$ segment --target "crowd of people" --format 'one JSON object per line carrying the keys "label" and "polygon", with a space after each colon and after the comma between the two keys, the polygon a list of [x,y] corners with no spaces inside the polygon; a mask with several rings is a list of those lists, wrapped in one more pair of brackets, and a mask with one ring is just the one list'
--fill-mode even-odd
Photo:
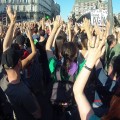
{"label": "crowd of people", "polygon": [[25,22],[17,23],[16,20],[17,13],[11,9],[11,6],[7,6],[6,11],[11,22],[7,25],[0,24],[0,120],[101,120],[120,120],[120,116],[119,112],[120,106],[120,87],[119,89],[120,81],[120,28],[117,26],[113,28],[111,36],[109,33],[110,29],[110,24],[108,20],[103,26],[98,26],[97,24],[93,26],[87,18],[84,18],[82,23],[75,22],[71,19],[68,20],[68,22],[64,22],[60,16],[58,16],[53,20],[43,18],[38,22]]}

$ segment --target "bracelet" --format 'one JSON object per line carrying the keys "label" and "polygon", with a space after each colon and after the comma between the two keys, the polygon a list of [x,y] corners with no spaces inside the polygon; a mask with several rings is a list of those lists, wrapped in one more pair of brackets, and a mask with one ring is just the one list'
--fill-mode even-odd
{"label": "bracelet", "polygon": [[84,66],[87,70],[92,71],[92,68],[89,68],[85,63],[85,66]]}

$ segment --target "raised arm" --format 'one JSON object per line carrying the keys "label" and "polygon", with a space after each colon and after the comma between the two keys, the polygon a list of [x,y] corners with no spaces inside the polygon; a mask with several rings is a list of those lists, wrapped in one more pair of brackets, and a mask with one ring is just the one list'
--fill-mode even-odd
{"label": "raised arm", "polygon": [[83,27],[87,34],[88,40],[92,40],[92,35],[90,29],[91,25],[90,27],[90,22],[86,17],[83,21]]}
{"label": "raised arm", "polygon": [[94,113],[91,106],[86,97],[84,93],[84,89],[88,79],[92,70],[92,69],[94,66],[96,62],[103,54],[105,50],[104,43],[105,45],[105,40],[101,41],[100,42],[98,37],[97,40],[94,40],[93,38],[92,42],[93,40],[95,45],[90,47],[90,44],[89,47],[89,52],[88,57],[86,61],[86,64],[81,71],[78,76],[75,82],[73,89],[76,102],[78,106],[79,111],[81,119],[82,120],[89,120],[89,119]]}
{"label": "raised arm", "polygon": [[55,35],[54,40],[52,46],[54,49],[55,47],[55,41],[57,38],[61,30],[62,26],[62,24],[57,31]]}
{"label": "raised arm", "polygon": [[42,30],[45,30],[45,18],[42,18]]}
{"label": "raised arm", "polygon": [[27,29],[26,32],[26,34],[30,41],[31,47],[32,52],[31,53],[28,57],[22,60],[22,69],[24,69],[32,60],[36,54],[37,52],[36,53],[36,48],[33,42],[31,30],[30,32],[30,29]]}
{"label": "raised arm", "polygon": [[74,28],[74,32],[75,36],[79,31],[79,28],[76,22]]}
{"label": "raised arm", "polygon": [[106,30],[106,39],[109,34],[110,27],[111,25],[109,21],[107,21]]}
{"label": "raised arm", "polygon": [[51,25],[52,25],[51,21],[50,20],[48,23],[49,33],[50,36],[52,29]]}
{"label": "raised arm", "polygon": [[3,53],[5,51],[11,46],[13,34],[15,22],[16,22],[16,14],[15,10],[14,13],[12,13],[11,6],[7,6],[6,9],[8,15],[10,19],[10,25],[7,31],[3,44]]}
{"label": "raised arm", "polygon": [[68,32],[69,42],[72,42],[72,36],[71,32],[72,22],[70,20],[68,23]]}
{"label": "raised arm", "polygon": [[55,21],[54,22],[53,30],[52,31],[47,41],[46,45],[46,49],[47,57],[48,59],[52,57],[53,57],[53,53],[51,49],[54,38],[57,31],[61,24],[61,20],[60,16],[57,16]]}

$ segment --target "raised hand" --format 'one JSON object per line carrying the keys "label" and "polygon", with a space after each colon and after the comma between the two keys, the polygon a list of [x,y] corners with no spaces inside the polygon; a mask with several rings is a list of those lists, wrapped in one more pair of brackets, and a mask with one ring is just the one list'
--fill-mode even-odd
{"label": "raised hand", "polygon": [[45,18],[42,18],[41,22],[42,20],[42,23],[45,23]]}
{"label": "raised hand", "polygon": [[29,28],[26,29],[26,34],[29,39],[33,38],[32,37],[31,29]]}
{"label": "raised hand", "polygon": [[13,38],[17,36],[18,31],[18,27],[16,26],[15,25],[13,32]]}
{"label": "raised hand", "polygon": [[54,28],[59,28],[61,26],[62,22],[61,17],[60,16],[56,16],[56,18],[54,22]]}
{"label": "raised hand", "polygon": [[102,56],[103,56],[103,55],[105,51],[105,43],[106,37],[103,37],[102,41],[100,38],[100,36],[96,36],[98,37],[93,37],[92,42],[88,44],[89,51],[88,56],[88,60],[91,61],[92,65],[94,62],[94,65],[96,61]]}
{"label": "raised hand", "polygon": [[83,21],[83,27],[85,30],[85,31],[89,30],[90,26],[90,20],[89,20],[86,18],[84,18]]}
{"label": "raised hand", "polygon": [[16,11],[13,12],[15,13],[13,13],[10,5],[9,4],[6,8],[6,11],[9,17],[11,22],[15,23],[16,21],[16,15],[17,17]]}
{"label": "raised hand", "polygon": [[79,30],[79,28],[76,22],[75,25],[74,30],[75,34],[77,34]]}
{"label": "raised hand", "polygon": [[90,31],[91,26],[90,23],[90,19],[89,21],[86,17],[84,20],[83,18],[83,22],[82,26],[86,33],[87,33],[88,41],[91,41],[92,39],[92,33],[93,35],[92,31]]}
{"label": "raised hand", "polygon": [[111,22],[107,21],[106,29],[109,30],[110,28],[110,23]]}
{"label": "raised hand", "polygon": [[68,25],[68,30],[71,30],[73,22],[72,24],[72,21],[70,21],[66,24]]}
{"label": "raised hand", "polygon": [[96,23],[94,26],[95,33],[96,35],[100,35],[101,33],[101,31],[98,25]]}

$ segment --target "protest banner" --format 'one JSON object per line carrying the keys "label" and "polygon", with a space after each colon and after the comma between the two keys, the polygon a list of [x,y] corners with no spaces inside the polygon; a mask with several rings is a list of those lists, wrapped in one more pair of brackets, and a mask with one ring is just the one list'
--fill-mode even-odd
{"label": "protest banner", "polygon": [[93,10],[95,11],[91,11],[91,24],[93,25],[97,24],[99,26],[104,26],[106,24],[107,18],[108,13],[107,10]]}

